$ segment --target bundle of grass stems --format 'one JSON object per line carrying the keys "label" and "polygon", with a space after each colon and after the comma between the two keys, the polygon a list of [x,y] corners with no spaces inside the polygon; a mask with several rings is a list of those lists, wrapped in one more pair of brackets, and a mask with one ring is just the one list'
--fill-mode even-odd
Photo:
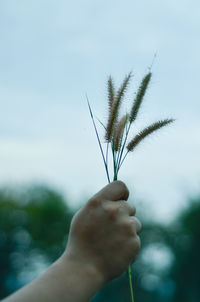
{"label": "bundle of grass stems", "polygon": [[[132,73],[129,73],[124,79],[120,87],[116,90],[112,77],[110,76],[107,81],[108,103],[108,114],[107,125],[98,120],[105,131],[104,142],[106,145],[106,149],[104,152],[103,146],[97,128],[94,115],[87,97],[88,106],[98,142],[103,160],[108,181],[110,184],[111,179],[108,162],[110,152],[112,157],[113,169],[113,175],[112,180],[114,181],[118,179],[118,174],[121,167],[128,154],[134,151],[137,146],[146,138],[158,130],[174,122],[174,119],[169,119],[159,120],[151,124],[143,129],[132,138],[129,140],[129,134],[132,126],[136,120],[150,82],[152,75],[153,74],[149,71],[143,78],[133,100],[132,106],[129,113],[120,116],[120,109],[132,77]],[[134,301],[132,278],[132,268],[130,264],[128,271],[131,302],[135,302]]]}

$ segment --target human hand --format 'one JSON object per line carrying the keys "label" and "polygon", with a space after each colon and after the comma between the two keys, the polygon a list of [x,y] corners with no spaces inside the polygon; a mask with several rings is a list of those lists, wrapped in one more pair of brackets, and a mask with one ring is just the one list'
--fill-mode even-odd
{"label": "human hand", "polygon": [[104,283],[118,276],[125,271],[128,267],[135,259],[140,247],[140,240],[137,234],[138,234],[141,229],[141,224],[135,216],[135,208],[128,203],[127,201],[129,194],[127,187],[122,181],[115,181],[105,187],[91,198],[86,204],[86,205],[77,212],[73,218],[71,225],[67,248],[63,256],[69,260],[76,262],[81,267],[87,266],[94,269],[101,277]]}
{"label": "human hand", "polygon": [[130,205],[127,201],[129,193],[124,183],[120,181],[115,181],[105,187],[88,201],[86,205],[76,214],[72,220],[67,248],[63,255],[54,263],[40,276],[28,285],[7,298],[4,302],[31,302],[35,301],[48,302],[60,301],[89,302],[94,295],[106,282],[119,275],[126,270],[129,264],[134,261],[140,247],[140,240],[137,235],[141,228],[141,225],[138,219],[134,217],[135,213],[135,208]]}

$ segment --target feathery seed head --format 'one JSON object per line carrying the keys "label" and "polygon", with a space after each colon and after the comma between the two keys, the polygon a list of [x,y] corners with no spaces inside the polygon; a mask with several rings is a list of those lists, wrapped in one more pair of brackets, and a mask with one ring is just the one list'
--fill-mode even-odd
{"label": "feathery seed head", "polygon": [[154,132],[170,123],[174,122],[174,119],[164,119],[166,120],[161,120],[154,123],[144,129],[131,140],[127,146],[128,151],[133,151],[136,146],[146,137]]}
{"label": "feathery seed head", "polygon": [[119,150],[121,146],[122,141],[125,128],[127,122],[129,117],[129,114],[125,114],[120,120],[117,124],[114,132],[114,149],[115,151],[119,151]]}
{"label": "feathery seed head", "polygon": [[110,142],[112,139],[115,126],[116,125],[119,113],[120,106],[121,104],[126,91],[132,75],[130,72],[125,78],[115,97],[115,99],[110,112],[109,113],[108,122],[107,124],[105,138],[107,142]]}
{"label": "feathery seed head", "polygon": [[138,113],[139,110],[143,100],[145,94],[148,87],[149,83],[151,79],[152,74],[150,71],[143,79],[141,83],[138,91],[135,98],[131,111],[129,121],[130,119],[130,123],[131,123],[136,120]]}
{"label": "feathery seed head", "polygon": [[108,97],[108,108],[110,113],[112,111],[113,103],[114,105],[115,91],[114,84],[111,76],[110,76],[107,83]]}

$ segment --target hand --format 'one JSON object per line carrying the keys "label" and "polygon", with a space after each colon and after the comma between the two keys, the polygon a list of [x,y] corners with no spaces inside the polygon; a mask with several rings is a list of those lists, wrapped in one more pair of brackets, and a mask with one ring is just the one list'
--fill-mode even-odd
{"label": "hand", "polygon": [[88,203],[75,215],[72,221],[67,248],[63,255],[54,263],[40,276],[32,282],[3,301],[8,302],[32,302],[36,301],[47,302],[62,301],[71,302],[89,302],[96,292],[101,289],[105,282],[121,274],[135,258],[140,248],[140,240],[137,234],[141,230],[141,225],[137,218],[134,217],[136,209],[126,202],[129,194],[125,184],[119,181],[115,181],[104,188],[87,202]]}
{"label": "hand", "polygon": [[90,199],[84,207],[77,212],[72,221],[67,248],[63,256],[72,261],[77,262],[80,266],[80,271],[82,266],[93,267],[96,272],[102,277],[104,283],[118,276],[125,271],[128,267],[135,259],[140,247],[140,240],[137,234],[138,234],[141,229],[141,224],[138,219],[134,216],[136,211],[134,207],[130,205],[127,201],[129,194],[127,187],[122,181],[115,181],[105,187]]}

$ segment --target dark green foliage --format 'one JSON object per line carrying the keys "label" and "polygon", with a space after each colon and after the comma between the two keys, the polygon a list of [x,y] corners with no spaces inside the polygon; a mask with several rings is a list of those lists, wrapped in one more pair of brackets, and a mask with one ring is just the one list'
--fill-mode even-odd
{"label": "dark green foliage", "polygon": [[57,259],[64,249],[66,244],[72,213],[62,196],[55,191],[47,187],[41,186],[30,186],[32,187],[17,189],[2,189],[0,192],[0,299],[9,294],[22,285],[18,278],[21,272],[31,270],[30,259],[33,263],[35,254],[42,256],[48,264]]}
{"label": "dark green foliage", "polygon": [[184,302],[200,302],[200,236],[200,198],[197,198],[190,201],[190,205],[179,217],[177,226],[178,230],[178,236],[174,243],[174,252],[177,260],[171,270],[170,274],[176,284],[176,289],[174,297],[173,302],[179,301]]}
{"label": "dark green foliage", "polygon": [[[200,259],[199,255],[200,247],[200,197],[193,200],[188,200],[188,208],[181,212],[179,216],[175,218],[174,222],[166,226],[147,220],[147,217],[151,216],[148,208],[145,216],[144,209],[142,210],[143,216],[137,214],[143,225],[142,233],[140,235],[142,241],[141,250],[133,267],[134,287],[135,302],[200,302]],[[31,270],[29,260],[38,261],[34,257],[35,251],[44,257],[49,264],[59,257],[65,247],[71,218],[72,214],[61,195],[53,190],[43,186],[33,186],[28,188],[18,190],[8,189],[10,188],[0,190],[0,299],[4,297],[22,285],[19,281],[18,276],[26,269]],[[120,277],[110,283],[91,300],[94,302],[126,302],[130,301],[130,295],[127,272]],[[158,250],[164,247],[168,248],[173,256],[172,262],[166,270],[162,271],[150,263],[145,262],[143,256],[149,247],[154,247]],[[159,284],[152,287],[147,287],[144,283],[144,278],[152,275],[159,279]]]}

